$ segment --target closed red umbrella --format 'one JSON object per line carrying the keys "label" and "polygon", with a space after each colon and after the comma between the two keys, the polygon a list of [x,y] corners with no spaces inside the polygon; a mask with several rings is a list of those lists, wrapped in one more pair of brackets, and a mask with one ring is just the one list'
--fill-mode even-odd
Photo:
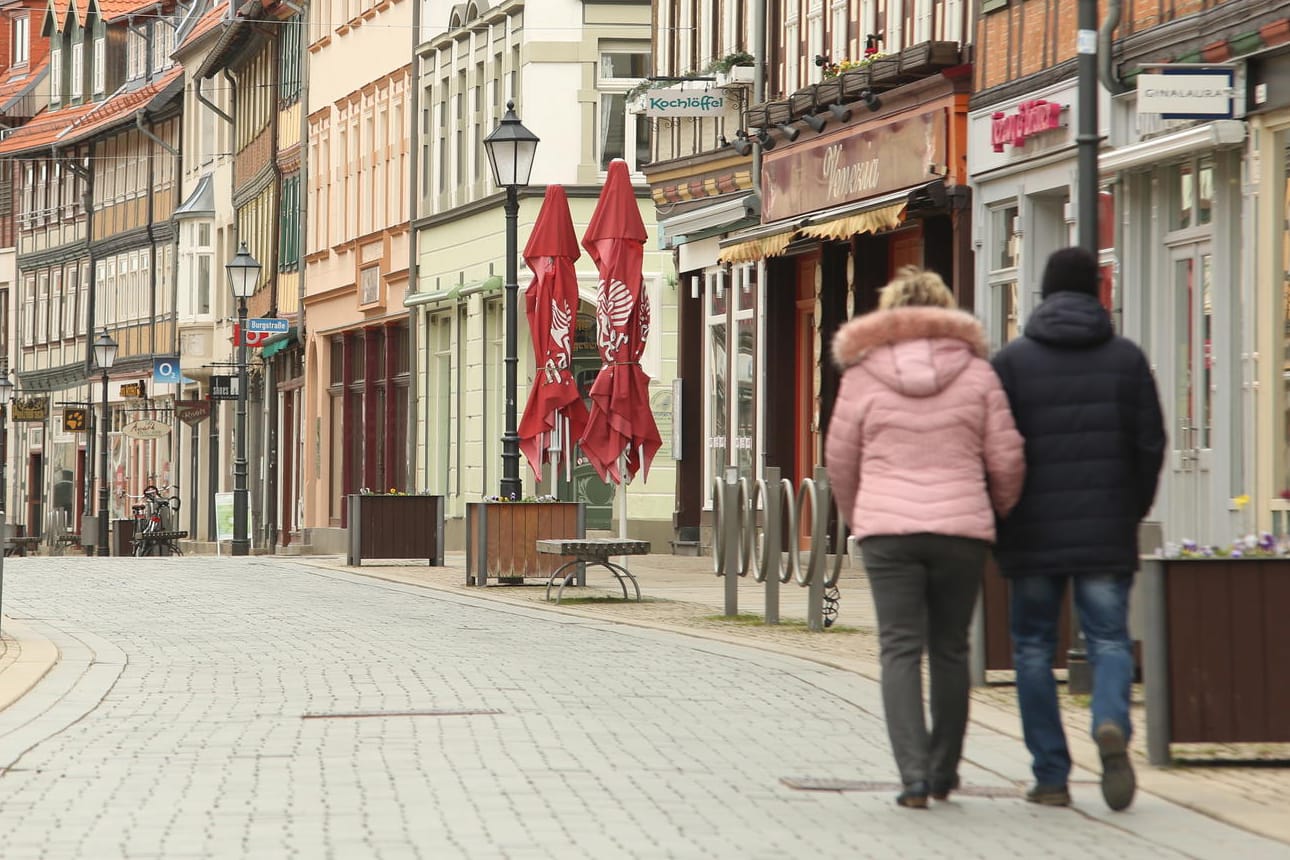
{"label": "closed red umbrella", "polygon": [[588,423],[580,442],[583,453],[602,477],[621,484],[641,470],[646,478],[651,461],[662,444],[649,404],[648,391],[649,379],[639,364],[649,334],[650,312],[642,274],[643,246],[647,236],[625,162],[616,158],[610,165],[606,181],[582,242],[600,272],[597,303],[598,345],[603,364],[589,392],[593,403]]}
{"label": "closed red umbrella", "polygon": [[517,432],[520,447],[537,476],[541,479],[541,464],[549,458],[557,462],[562,456],[567,467],[571,460],[573,443],[583,431],[587,420],[587,410],[579,394],[571,369],[573,335],[579,299],[574,261],[581,255],[563,186],[550,185],[522,256],[535,275],[526,293],[526,311],[535,357],[535,379]]}

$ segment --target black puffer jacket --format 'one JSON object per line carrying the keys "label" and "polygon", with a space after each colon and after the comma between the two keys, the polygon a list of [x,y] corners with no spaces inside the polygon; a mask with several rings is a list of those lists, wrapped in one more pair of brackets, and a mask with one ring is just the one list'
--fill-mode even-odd
{"label": "black puffer jacket", "polygon": [[992,361],[1007,394],[1017,427],[1025,440],[1027,471],[1021,500],[999,527],[995,558],[1006,577],[1041,574],[1132,573],[1138,565],[1137,528],[1153,505],[1166,439],[1156,385],[1145,356],[1133,342],[1115,335],[1109,316],[1094,296],[1063,290],[1052,294],[1039,306],[1025,328],[1025,336],[1007,345]]}

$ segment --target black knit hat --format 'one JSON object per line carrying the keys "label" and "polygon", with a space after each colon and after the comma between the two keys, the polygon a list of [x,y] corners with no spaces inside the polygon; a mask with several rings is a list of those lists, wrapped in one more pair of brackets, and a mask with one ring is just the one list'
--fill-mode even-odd
{"label": "black knit hat", "polygon": [[1097,257],[1089,251],[1081,247],[1067,247],[1054,252],[1049,256],[1043,275],[1041,287],[1043,298],[1059,291],[1067,291],[1087,294],[1095,297],[1099,295],[1100,274]]}

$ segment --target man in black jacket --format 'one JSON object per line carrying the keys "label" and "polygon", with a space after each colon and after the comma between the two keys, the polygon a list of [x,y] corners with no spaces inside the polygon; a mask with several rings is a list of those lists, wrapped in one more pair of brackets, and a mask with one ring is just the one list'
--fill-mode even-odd
{"label": "man in black jacket", "polygon": [[1102,793],[1110,809],[1121,810],[1131,805],[1137,783],[1126,750],[1131,731],[1129,700],[1134,668],[1128,625],[1128,594],[1138,562],[1137,527],[1152,507],[1164,453],[1165,437],[1157,387],[1145,356],[1135,344],[1115,334],[1112,321],[1098,299],[1099,270],[1096,256],[1080,248],[1065,248],[1049,257],[1042,280],[1043,301],[1026,324],[1024,336],[1006,346],[993,360],[1025,443],[1027,473],[1021,501],[999,527],[995,555],[1000,571],[1011,580],[1011,628],[1019,705],[1036,783],[1026,795],[1031,802],[1063,806],[1071,803],[1067,783],[1071,764],[1051,669],[1057,645],[1059,612],[1068,579],[1071,583],[1093,673],[1092,726],[1103,764]]}

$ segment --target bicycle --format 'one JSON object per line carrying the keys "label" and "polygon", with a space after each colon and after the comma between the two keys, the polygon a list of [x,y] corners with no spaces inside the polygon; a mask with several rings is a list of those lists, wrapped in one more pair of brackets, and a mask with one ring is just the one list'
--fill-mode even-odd
{"label": "bicycle", "polygon": [[163,497],[161,491],[173,489],[169,486],[160,489],[154,485],[148,485],[141,496],[129,496],[129,498],[142,500],[143,504],[131,505],[134,516],[133,554],[137,557],[172,555],[183,556],[177,540],[187,536],[187,532],[173,529],[174,517],[179,511],[181,500],[177,495]]}

